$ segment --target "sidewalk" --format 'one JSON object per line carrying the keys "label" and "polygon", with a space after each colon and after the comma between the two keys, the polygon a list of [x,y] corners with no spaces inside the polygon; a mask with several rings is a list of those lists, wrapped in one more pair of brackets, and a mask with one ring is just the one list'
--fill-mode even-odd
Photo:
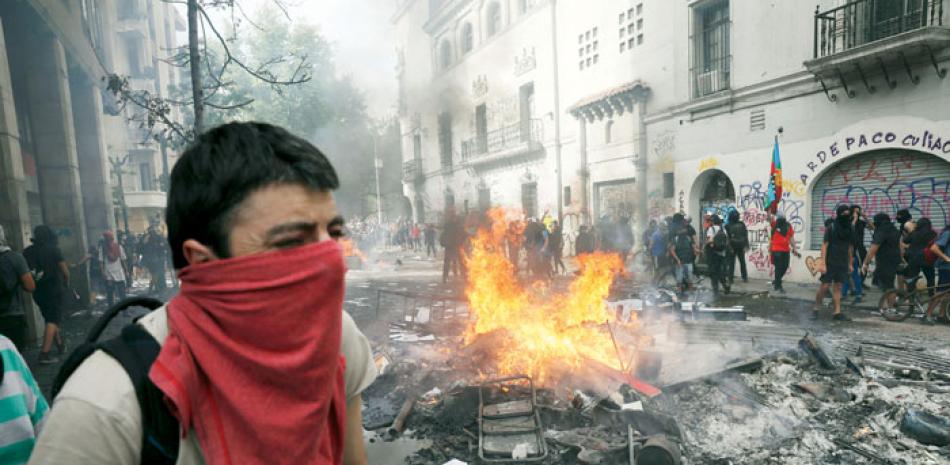
{"label": "sidewalk", "polygon": [[[770,280],[762,279],[749,279],[749,283],[744,283],[739,279],[733,284],[732,291],[738,293],[746,293],[751,294],[759,292],[768,292],[769,297],[813,303],[820,284],[816,278],[815,283],[801,283],[787,282],[783,283],[786,292],[782,294],[774,291]],[[854,297],[842,297],[842,308],[846,310],[851,309],[857,309],[877,312],[879,301],[883,293],[875,287],[864,288],[861,304],[853,305]],[[825,300],[830,303],[830,296]]]}

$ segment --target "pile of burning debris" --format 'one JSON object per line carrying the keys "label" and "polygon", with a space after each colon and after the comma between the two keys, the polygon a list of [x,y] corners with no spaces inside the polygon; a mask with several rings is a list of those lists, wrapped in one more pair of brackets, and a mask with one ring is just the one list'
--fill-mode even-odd
{"label": "pile of burning debris", "polygon": [[742,307],[714,308],[702,302],[682,302],[675,293],[653,290],[626,291],[614,285],[623,270],[618,257],[600,253],[580,257],[577,276],[561,285],[522,282],[504,252],[505,213],[495,211],[491,228],[479,231],[466,258],[468,280],[464,297],[379,291],[376,306],[403,306],[389,326],[389,343],[376,355],[381,377],[364,394],[364,426],[379,442],[407,436],[426,441],[406,459],[409,464],[445,464],[507,462],[553,464],[786,464],[849,463],[931,464],[950,463],[950,363],[941,356],[878,341],[837,340],[832,334],[810,336],[798,330],[748,320]]}
{"label": "pile of burning debris", "polygon": [[[475,382],[463,381],[474,374],[456,370],[446,357],[442,361],[384,363],[384,375],[365,395],[365,427],[378,432],[383,441],[405,433],[431,442],[408,458],[407,463],[444,464],[454,459],[465,463],[516,462],[610,464],[790,464],[847,463],[934,464],[950,462],[950,380],[946,372],[878,360],[860,353],[838,359],[829,357],[812,337],[804,337],[797,348],[743,359],[653,389],[645,382],[635,388],[625,383],[614,389],[569,390],[534,386],[531,379],[525,376]],[[398,357],[403,360],[414,350],[407,350]]]}

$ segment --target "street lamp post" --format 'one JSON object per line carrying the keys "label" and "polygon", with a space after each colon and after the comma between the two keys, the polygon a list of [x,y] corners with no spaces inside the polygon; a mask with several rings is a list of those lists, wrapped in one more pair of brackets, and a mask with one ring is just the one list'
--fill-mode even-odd
{"label": "street lamp post", "polygon": [[374,133],[373,138],[374,167],[375,173],[377,208],[377,225],[382,225],[382,202],[380,184],[380,170],[382,167],[382,163],[378,153],[377,134]]}
{"label": "street lamp post", "polygon": [[122,212],[123,220],[123,224],[126,235],[130,234],[127,205],[125,199],[123,176],[123,168],[128,162],[130,155],[126,154],[122,159],[109,157],[109,161],[112,166],[112,170],[116,174],[118,183],[120,207]]}

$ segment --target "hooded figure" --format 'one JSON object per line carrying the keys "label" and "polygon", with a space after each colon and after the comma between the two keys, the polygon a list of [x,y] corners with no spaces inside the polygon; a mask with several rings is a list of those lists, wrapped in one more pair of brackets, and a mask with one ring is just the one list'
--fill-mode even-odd
{"label": "hooded figure", "polygon": [[6,238],[4,229],[2,225],[0,225],[0,253],[3,253],[12,250],[9,246]]}

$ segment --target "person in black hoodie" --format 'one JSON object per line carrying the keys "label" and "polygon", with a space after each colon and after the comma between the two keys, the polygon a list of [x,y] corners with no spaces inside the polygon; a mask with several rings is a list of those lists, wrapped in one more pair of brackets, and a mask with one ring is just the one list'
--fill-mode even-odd
{"label": "person in black hoodie", "polygon": [[837,208],[835,219],[831,226],[826,228],[819,261],[819,268],[822,272],[820,287],[816,295],[816,299],[811,318],[814,320],[818,318],[818,312],[822,301],[829,288],[833,290],[832,294],[834,305],[833,319],[840,321],[849,321],[850,319],[841,312],[841,294],[842,286],[853,270],[853,236],[850,206],[842,205]]}
{"label": "person in black hoodie", "polygon": [[933,264],[928,265],[925,260],[924,250],[930,247],[932,242],[936,239],[937,233],[933,231],[931,222],[929,218],[920,218],[913,226],[903,240],[906,245],[905,254],[907,265],[904,271],[904,278],[909,290],[914,288],[921,272],[926,277],[929,295],[933,296],[935,284]]}
{"label": "person in black hoodie", "polygon": [[875,261],[875,268],[872,280],[873,284],[883,291],[894,290],[897,268],[901,260],[900,251],[900,233],[887,214],[882,212],[875,215],[872,221],[874,228],[874,232],[870,249],[863,265],[863,272],[867,274],[870,262]]}
{"label": "person in black hoodie", "polygon": [[32,243],[23,253],[31,269],[37,277],[36,290],[32,296],[39,307],[46,324],[39,361],[40,364],[50,364],[58,362],[57,358],[50,353],[53,343],[57,345],[60,355],[64,355],[66,351],[66,345],[60,333],[60,326],[62,319],[63,302],[69,289],[70,276],[67,264],[59,247],[56,235],[50,227],[45,225],[39,225],[34,229]]}

